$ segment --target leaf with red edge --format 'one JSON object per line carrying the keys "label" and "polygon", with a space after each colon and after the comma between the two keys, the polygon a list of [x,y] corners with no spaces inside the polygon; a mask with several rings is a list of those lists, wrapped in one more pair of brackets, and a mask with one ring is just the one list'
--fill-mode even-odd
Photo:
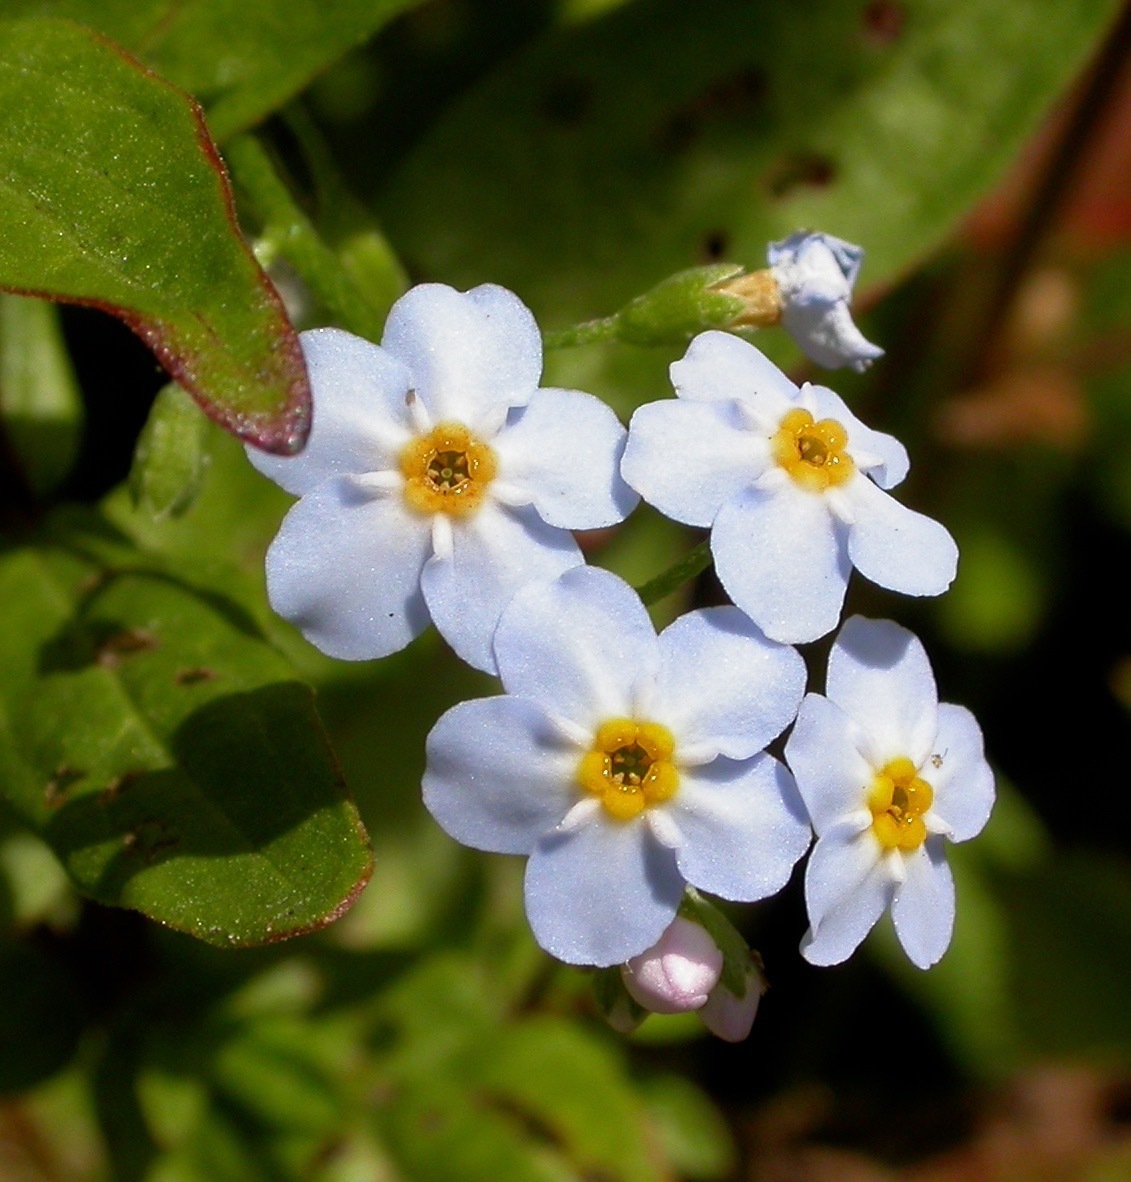
{"label": "leaf with red edge", "polygon": [[227,430],[264,449],[287,454],[301,447],[310,425],[310,391],[298,341],[278,296],[238,232],[227,175],[194,100],[144,68],[114,44],[70,22],[48,19],[0,22],[0,288],[99,307],[122,319],[146,341],[172,376]]}

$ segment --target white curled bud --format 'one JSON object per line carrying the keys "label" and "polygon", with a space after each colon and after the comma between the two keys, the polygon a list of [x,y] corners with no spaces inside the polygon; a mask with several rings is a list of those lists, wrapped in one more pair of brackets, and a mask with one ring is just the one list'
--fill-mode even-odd
{"label": "white curled bud", "polygon": [[760,1000],[766,988],[766,983],[756,956],[752,955],[745,973],[745,992],[739,997],[721,982],[712,990],[706,1002],[698,1011],[700,1019],[710,1032],[727,1042],[740,1042],[749,1035],[757,1012]]}
{"label": "white curled bud", "polygon": [[781,322],[809,358],[825,368],[833,369],[847,366],[861,373],[885,351],[868,341],[853,322],[849,305],[864,253],[863,248],[827,234],[800,231],[769,246],[767,256],[771,273],[779,288],[782,309]]}

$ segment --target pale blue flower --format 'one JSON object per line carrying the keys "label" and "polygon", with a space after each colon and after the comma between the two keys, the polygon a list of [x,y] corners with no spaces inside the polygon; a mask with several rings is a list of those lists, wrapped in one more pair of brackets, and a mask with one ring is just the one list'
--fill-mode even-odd
{"label": "pale blue flower", "polygon": [[807,694],[786,747],[786,758],[795,775],[818,837],[806,870],[805,889],[811,928],[801,948],[805,958],[818,965],[836,964],[848,958],[889,906],[897,935],[912,962],[924,970],[939,960],[950,943],[955,913],[954,883],[944,855],[945,841],[966,841],[982,831],[994,802],[994,778],[984,755],[981,731],[972,714],[962,706],[938,702],[934,677],[923,646],[913,634],[892,622],[852,617],[844,624],[830,653],[825,696]]}
{"label": "pale blue flower", "polygon": [[782,308],[782,323],[810,359],[823,367],[833,369],[847,366],[857,371],[864,370],[885,351],[866,340],[852,320],[850,302],[864,252],[862,248],[827,234],[800,231],[783,240],[770,245],[767,254],[771,272],[778,285]]}
{"label": "pale blue flower", "polygon": [[763,749],[792,720],[804,689],[804,665],[796,650],[770,642],[734,607],[692,611],[657,636],[639,596],[616,575],[582,566],[548,583],[525,586],[504,611],[495,638],[495,654],[506,695],[460,703],[440,718],[428,738],[423,800],[438,822],[456,840],[478,849],[529,856],[525,879],[526,910],[535,938],[549,953],[569,963],[605,966],[622,963],[653,945],[675,917],[687,883],[730,900],[754,901],[779,891],[811,839],[789,772]]}
{"label": "pale blue flower", "polygon": [[717,574],[730,597],[769,637],[788,644],[812,641],[836,628],[852,568],[882,587],[916,596],[941,594],[957,572],[957,548],[949,533],[937,522],[901,505],[886,491],[901,483],[909,468],[906,450],[895,438],[866,427],[831,389],[807,384],[800,389],[752,344],[725,332],[709,331],[694,338],[684,358],[670,367],[677,397],[639,407],[632,419],[621,471],[629,484],[665,515],[690,525],[711,529],[710,543]]}
{"label": "pale blue flower", "polygon": [[532,315],[515,294],[491,284],[463,293],[435,283],[413,288],[392,307],[381,346],[338,329],[320,329],[300,334],[313,392],[313,423],[308,445],[297,457],[279,457],[248,447],[252,464],[300,499],[289,512],[267,554],[267,592],[273,608],[327,655],[352,660],[380,657],[402,649],[432,621],[460,657],[480,669],[495,671],[491,640],[501,611],[517,589],[528,581],[552,578],[584,560],[570,531],[603,527],[621,522],[637,501],[617,473],[625,431],[607,405],[579,391],[541,388],[542,340]]}

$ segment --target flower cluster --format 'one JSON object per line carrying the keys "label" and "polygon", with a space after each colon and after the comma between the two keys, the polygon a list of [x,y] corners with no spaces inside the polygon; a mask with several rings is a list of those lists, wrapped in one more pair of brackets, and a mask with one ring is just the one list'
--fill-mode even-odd
{"label": "flower cluster", "polygon": [[[315,399],[309,446],[293,459],[248,452],[257,467],[298,497],[267,554],[267,589],[273,607],[330,656],[363,660],[400,650],[431,621],[462,659],[500,677],[502,694],[458,704],[439,719],[428,738],[423,802],[450,836],[477,849],[526,856],[525,908],[537,942],[562,962],[620,967],[627,1004],[665,1012],[694,1009],[724,1037],[743,1037],[764,987],[741,938],[709,936],[685,907],[698,891],[748,903],[780,891],[817,834],[804,877],[811,928],[801,950],[815,964],[846,959],[887,908],[911,961],[926,969],[948,947],[955,896],[942,845],[975,836],[992,808],[993,782],[975,719],[961,707],[938,703],[932,671],[919,640],[893,622],[848,619],[832,644],[824,695],[805,693],[806,667],[795,647],[836,629],[852,569],[882,587],[910,595],[940,595],[954,578],[958,550],[946,529],[891,497],[910,465],[900,442],[863,424],[831,389],[793,383],[750,343],[721,330],[701,333],[671,370],[676,396],[638,408],[626,432],[609,408],[588,393],[539,387],[542,342],[532,316],[513,293],[489,284],[464,293],[434,283],[414,288],[394,306],[380,346],[330,328],[301,335]],[[640,497],[674,520],[708,530],[716,573],[734,605],[689,611],[657,635],[639,595],[614,574],[586,565],[570,531],[620,523]],[[771,270],[785,298],[783,315],[817,361],[861,367],[881,353],[858,333],[847,312],[861,252],[829,235],[795,236],[770,248]],[[766,751],[792,725],[781,760]]]}

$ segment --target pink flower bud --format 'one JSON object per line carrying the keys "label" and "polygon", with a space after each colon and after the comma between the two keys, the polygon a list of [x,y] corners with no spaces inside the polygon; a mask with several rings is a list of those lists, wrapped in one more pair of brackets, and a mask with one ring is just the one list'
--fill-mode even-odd
{"label": "pink flower bud", "polygon": [[707,1002],[709,995],[718,983],[723,964],[723,956],[711,937],[699,924],[677,916],[653,947],[626,962],[621,971],[625,986],[632,997],[649,1011],[662,1014],[671,1014],[697,1010]]}
{"label": "pink flower bud", "polygon": [[720,983],[711,993],[706,1002],[699,1011],[700,1018],[709,1031],[725,1041],[740,1042],[750,1033],[765,986],[765,982],[756,964],[752,961],[746,971],[746,992],[740,999]]}

